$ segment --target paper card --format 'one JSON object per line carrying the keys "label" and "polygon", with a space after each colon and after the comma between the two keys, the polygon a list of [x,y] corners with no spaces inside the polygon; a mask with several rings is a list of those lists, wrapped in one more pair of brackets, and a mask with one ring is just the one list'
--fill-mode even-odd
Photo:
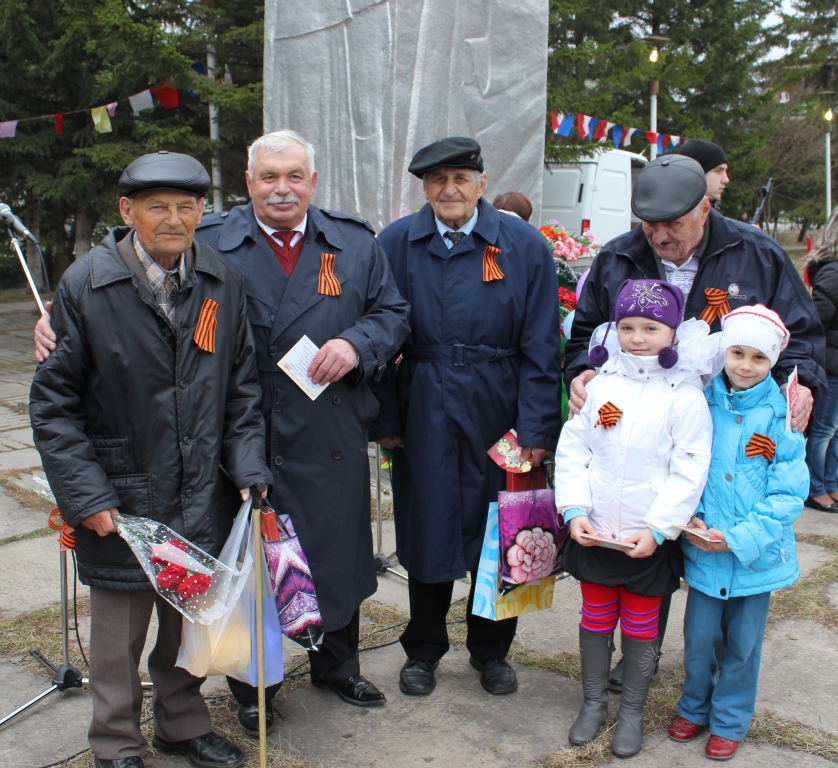
{"label": "paper card", "polygon": [[329,384],[315,384],[307,373],[312,361],[319,349],[305,334],[278,362],[277,366],[287,374],[302,390],[311,400],[315,400]]}
{"label": "paper card", "polygon": [[695,527],[679,525],[673,526],[685,532],[690,533],[708,542],[721,542],[722,539],[709,534],[707,529],[702,529]]}
{"label": "paper card", "polygon": [[786,431],[791,433],[791,415],[797,401],[799,389],[798,376],[798,366],[795,366],[792,372],[788,378],[786,393],[787,404],[786,425]]}
{"label": "paper card", "polygon": [[530,458],[523,462],[520,461],[520,448],[518,443],[516,430],[509,430],[502,438],[487,451],[487,453],[497,465],[507,472],[520,473],[526,473],[531,471],[532,467],[532,463]]}
{"label": "paper card", "polygon": [[633,549],[637,546],[635,543],[622,540],[614,539],[598,535],[594,535],[583,532],[579,532],[581,537],[593,540],[599,542],[599,545],[606,548],[618,550]]}

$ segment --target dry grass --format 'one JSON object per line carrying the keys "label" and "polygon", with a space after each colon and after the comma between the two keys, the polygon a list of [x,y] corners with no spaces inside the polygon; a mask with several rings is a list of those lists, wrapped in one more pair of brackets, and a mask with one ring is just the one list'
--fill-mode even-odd
{"label": "dry grass", "polygon": [[21,471],[19,470],[0,471],[0,486],[2,486],[3,494],[27,509],[34,511],[48,513],[55,505],[49,500],[32,491],[24,489],[15,482],[20,479]]}
{"label": "dry grass", "polygon": [[[815,621],[833,630],[838,630],[838,611],[828,597],[829,588],[838,580],[838,557],[828,563],[814,570],[807,576],[794,585],[774,593],[772,597],[768,621],[770,625],[789,620],[808,620]],[[838,554],[838,537],[807,534],[802,534],[797,538],[801,541],[819,546],[832,552]]]}

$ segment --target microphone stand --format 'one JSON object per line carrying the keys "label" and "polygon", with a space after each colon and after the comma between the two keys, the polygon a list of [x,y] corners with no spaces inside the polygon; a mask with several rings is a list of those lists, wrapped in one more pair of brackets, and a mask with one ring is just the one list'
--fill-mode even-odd
{"label": "microphone stand", "polygon": [[16,252],[28,282],[31,291],[39,308],[41,315],[46,314],[45,308],[33,279],[21,247],[21,241],[15,234],[13,230],[9,227],[8,232],[12,246]]}

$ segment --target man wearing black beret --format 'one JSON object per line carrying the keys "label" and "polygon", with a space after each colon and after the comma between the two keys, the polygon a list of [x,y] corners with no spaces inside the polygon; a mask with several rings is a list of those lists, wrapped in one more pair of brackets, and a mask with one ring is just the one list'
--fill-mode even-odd
{"label": "man wearing black beret", "polygon": [[[713,331],[719,331],[722,316],[741,306],[763,304],[779,314],[791,333],[791,341],[771,373],[782,387],[797,365],[800,383],[798,399],[791,415],[793,430],[804,431],[811,413],[814,391],[820,390],[826,381],[824,369],[825,349],[824,332],[810,296],[788,255],[772,238],[753,226],[726,218],[711,208],[704,169],[694,159],[681,155],[658,157],[639,174],[632,195],[631,208],[643,225],[606,243],[596,257],[578,302],[571,335],[566,346],[564,381],[570,396],[571,418],[581,410],[586,398],[585,385],[595,374],[588,357],[589,340],[597,327],[609,320],[620,284],[627,279],[662,279],[680,287],[686,298],[684,317],[705,319]],[[669,607],[669,599],[662,601],[659,634],[662,643]]]}
{"label": "man wearing black beret", "polygon": [[[411,696],[433,692],[436,666],[449,647],[445,622],[455,580],[477,571],[489,505],[505,487],[505,475],[485,453],[511,428],[516,429],[523,459],[531,455],[535,466],[556,443],[560,426],[560,366],[559,311],[554,262],[544,239],[536,229],[516,217],[502,215],[482,197],[487,183],[479,144],[469,137],[447,137],[418,150],[407,170],[422,180],[427,203],[422,209],[391,224],[379,236],[399,288],[411,306],[409,335],[397,374],[376,388],[381,407],[370,436],[394,450],[393,487],[398,558],[409,574],[410,620],[400,640],[408,658],[400,674],[400,691]],[[513,693],[517,688],[516,674],[506,658],[516,631],[517,619],[492,621],[472,615],[474,580],[467,610],[467,647],[484,689],[491,694]]]}
{"label": "man wearing black beret", "polygon": [[707,197],[713,206],[720,201],[726,186],[729,182],[728,171],[728,160],[722,148],[712,142],[701,139],[689,139],[680,149],[679,155],[691,158],[698,162],[705,174],[707,185]]}
{"label": "man wearing black beret", "polygon": [[126,168],[119,182],[119,209],[126,226],[114,228],[92,251],[70,266],[61,280],[53,306],[54,349],[35,374],[30,397],[30,414],[37,447],[64,521],[75,530],[80,579],[91,588],[90,671],[94,713],[88,734],[96,768],[142,768],[146,745],[140,722],[142,696],[138,668],[152,611],[156,606],[159,630],[147,664],[154,686],[154,749],[163,755],[185,755],[194,766],[232,768],[244,760],[241,750],[212,731],[209,712],[199,690],[203,682],[175,664],[180,646],[182,615],[156,593],[128,545],[118,535],[112,518],[122,513],[160,521],[214,556],[220,552],[239,502],[257,482],[272,482],[264,457],[264,425],[258,409],[260,392],[241,276],[210,248],[192,241],[211,181],[202,165],[191,156],[161,152],[141,157]]}

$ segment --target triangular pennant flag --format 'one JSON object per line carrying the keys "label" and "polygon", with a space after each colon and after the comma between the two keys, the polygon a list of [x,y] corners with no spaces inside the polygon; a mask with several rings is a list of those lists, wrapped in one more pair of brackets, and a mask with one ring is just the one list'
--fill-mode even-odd
{"label": "triangular pennant flag", "polygon": [[676,148],[682,141],[682,137],[680,136],[670,136],[671,145],[672,149]]}
{"label": "triangular pennant flag", "polygon": [[668,135],[666,134],[658,133],[656,142],[657,146],[658,154],[664,154],[666,150],[665,150],[668,139]]}
{"label": "triangular pennant flag", "polygon": [[118,102],[113,102],[107,105],[106,104],[106,109],[110,117],[114,117],[118,104]]}
{"label": "triangular pennant flag", "polygon": [[621,145],[624,147],[630,146],[632,140],[637,134],[641,132],[637,129],[630,127],[628,127],[625,132]]}
{"label": "triangular pennant flag", "polygon": [[54,113],[55,130],[57,135],[63,135],[63,127],[64,113]]}
{"label": "triangular pennant flag", "polygon": [[592,141],[600,141],[605,139],[607,134],[608,126],[607,121],[603,120],[599,120],[597,127],[592,136]]}
{"label": "triangular pennant flag", "polygon": [[192,63],[191,67],[198,75],[203,76],[207,76],[207,70],[203,62],[197,61]]}
{"label": "triangular pennant flag", "polygon": [[224,84],[233,85],[233,80],[232,75],[228,65],[225,63],[225,72],[221,82]]}
{"label": "triangular pennant flag", "polygon": [[178,107],[179,103],[179,95],[176,88],[169,86],[162,86],[160,87],[153,87],[149,89],[151,92],[165,108],[169,109]]}
{"label": "triangular pennant flag", "polygon": [[645,131],[645,135],[646,139],[649,144],[657,144],[658,138],[658,133],[651,131]]}
{"label": "triangular pennant flag", "polygon": [[576,119],[577,128],[582,139],[587,139],[589,136],[589,128],[592,117],[582,114],[577,114]]}
{"label": "triangular pennant flag", "polygon": [[143,110],[153,109],[154,106],[152,96],[150,91],[148,89],[129,97],[129,102],[135,116],[138,116]]}
{"label": "triangular pennant flag", "polygon": [[94,128],[97,132],[102,133],[112,132],[112,127],[106,106],[91,108],[91,116],[94,124]]}
{"label": "triangular pennant flag", "polygon": [[620,148],[622,141],[624,128],[620,125],[614,125],[611,135],[612,137],[612,143],[615,148]]}
{"label": "triangular pennant flag", "polygon": [[558,133],[559,121],[558,115],[554,112],[551,112],[551,129],[553,133]]}
{"label": "triangular pennant flag", "polygon": [[588,125],[587,138],[588,141],[592,141],[597,129],[597,126],[601,123],[601,119],[590,117]]}
{"label": "triangular pennant flag", "polygon": [[557,133],[564,137],[569,137],[575,121],[574,115],[570,113],[567,113],[562,115],[558,128]]}
{"label": "triangular pennant flag", "polygon": [[14,138],[16,135],[16,130],[18,122],[17,120],[0,122],[0,138]]}
{"label": "triangular pennant flag", "polygon": [[601,136],[598,140],[601,142],[607,141],[609,131],[611,131],[615,124],[612,122],[605,121],[605,126],[604,130],[600,130]]}

